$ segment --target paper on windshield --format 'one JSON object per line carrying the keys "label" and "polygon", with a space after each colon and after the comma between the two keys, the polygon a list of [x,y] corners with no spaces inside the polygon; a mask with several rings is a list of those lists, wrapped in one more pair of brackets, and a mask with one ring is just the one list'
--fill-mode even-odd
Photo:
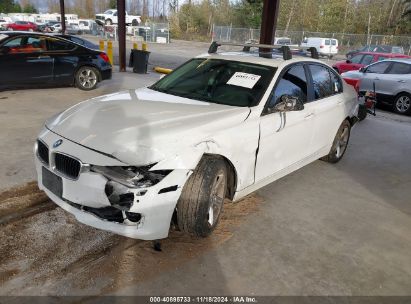
{"label": "paper on windshield", "polygon": [[4,40],[3,39],[8,37],[8,35],[2,34],[0,34],[0,40]]}
{"label": "paper on windshield", "polygon": [[258,75],[241,72],[235,72],[233,76],[231,77],[227,83],[228,84],[247,88],[252,89],[261,77],[261,76]]}

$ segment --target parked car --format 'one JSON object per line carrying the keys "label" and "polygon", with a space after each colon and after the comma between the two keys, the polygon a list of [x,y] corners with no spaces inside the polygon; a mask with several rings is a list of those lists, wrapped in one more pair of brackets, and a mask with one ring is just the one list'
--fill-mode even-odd
{"label": "parked car", "polygon": [[79,26],[80,30],[86,33],[90,33],[93,29],[93,24],[96,23],[92,20],[86,19],[79,19]]}
{"label": "parked car", "polygon": [[[100,14],[96,14],[96,21],[99,21],[99,24],[111,25],[119,23],[118,22],[117,9],[110,9]],[[140,16],[137,16],[129,15],[127,11],[125,12],[126,16],[126,24],[128,25],[137,26],[141,23],[141,19]]]}
{"label": "parked car", "polygon": [[[360,95],[364,95],[368,91],[373,91],[375,85],[377,104],[384,104],[389,106],[396,112],[400,114],[411,114],[411,59],[403,59],[395,58],[372,64],[365,68],[364,68],[357,72],[360,73],[358,86]],[[352,74],[351,77],[355,77]]]}
{"label": "parked car", "polygon": [[69,40],[73,42],[94,50],[99,50],[99,46],[83,38],[76,36],[64,34],[57,34],[56,36]]}
{"label": "parked car", "polygon": [[262,58],[256,53],[219,53],[211,47],[209,53],[190,60],[151,86],[106,95],[83,102],[48,119],[35,144],[35,160],[39,186],[54,202],[73,215],[82,223],[129,237],[150,240],[168,237],[171,219],[176,218],[176,224],[184,232],[204,237],[210,234],[216,226],[221,215],[225,198],[236,201],[248,194],[320,158],[331,163],[339,162],[347,149],[351,127],[355,123],[358,106],[356,94],[331,67],[318,60],[305,57],[284,60],[282,56],[274,55],[275,59]]}
{"label": "parked car", "polygon": [[340,61],[334,64],[333,67],[338,73],[342,73],[353,70],[357,70],[368,65],[372,63],[390,58],[411,58],[410,56],[405,55],[401,54],[387,53],[366,52],[362,52],[349,59],[342,61]]}
{"label": "parked car", "polygon": [[71,35],[80,35],[82,34],[82,30],[80,29],[79,25],[73,24],[67,24],[66,27],[66,32],[64,33]]}
{"label": "parked car", "polygon": [[346,54],[347,59],[351,59],[351,58],[359,53],[364,52],[388,53],[404,54],[404,50],[403,47],[399,46],[381,45],[368,45],[359,49],[350,51]]}
{"label": "parked car", "polygon": [[338,54],[338,40],[333,38],[332,38],[307,37],[309,38],[305,38],[301,44],[301,48],[306,48],[307,50],[312,47],[316,47],[317,51],[320,56],[327,57],[331,59],[332,57]]}
{"label": "parked car", "polygon": [[38,27],[35,23],[27,21],[15,21],[14,23],[10,23],[6,26],[8,31],[29,31],[34,32],[32,31],[37,31]]}
{"label": "parked car", "polygon": [[0,87],[19,87],[31,85],[74,85],[83,90],[91,90],[96,88],[98,82],[107,79],[111,78],[112,68],[107,55],[103,52],[90,49],[62,38],[51,35],[37,33],[15,32],[3,32],[0,36]]}

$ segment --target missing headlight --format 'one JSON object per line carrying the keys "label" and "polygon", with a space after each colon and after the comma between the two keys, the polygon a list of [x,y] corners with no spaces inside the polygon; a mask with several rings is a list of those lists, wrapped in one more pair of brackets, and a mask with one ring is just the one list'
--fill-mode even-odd
{"label": "missing headlight", "polygon": [[162,180],[166,176],[171,172],[171,170],[167,170],[149,171],[154,164],[149,166],[139,167],[118,167],[120,166],[113,167],[95,166],[91,166],[91,171],[102,174],[110,180],[114,181],[123,185],[130,188],[145,188],[150,187],[156,184]]}

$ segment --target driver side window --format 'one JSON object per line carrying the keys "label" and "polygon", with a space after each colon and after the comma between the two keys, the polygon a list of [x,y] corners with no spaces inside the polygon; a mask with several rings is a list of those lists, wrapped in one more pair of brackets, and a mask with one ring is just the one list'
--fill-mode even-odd
{"label": "driver side window", "polygon": [[307,81],[303,65],[299,64],[292,67],[282,76],[280,80],[277,84],[268,105],[269,109],[273,108],[280,100],[282,95],[288,95],[293,97],[297,97],[302,103],[307,103]]}

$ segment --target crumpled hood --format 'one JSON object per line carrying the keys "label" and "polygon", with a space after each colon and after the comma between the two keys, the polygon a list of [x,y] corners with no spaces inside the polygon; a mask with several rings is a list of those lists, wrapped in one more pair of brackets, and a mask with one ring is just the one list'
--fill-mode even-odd
{"label": "crumpled hood", "polygon": [[49,119],[46,123],[47,128],[65,138],[89,148],[111,155],[123,162],[132,165],[145,165],[157,162],[176,155],[181,151],[213,138],[209,137],[216,132],[240,123],[246,119],[251,109],[219,105],[165,94],[147,88],[143,89],[124,91],[91,99],[78,104],[59,114]]}

